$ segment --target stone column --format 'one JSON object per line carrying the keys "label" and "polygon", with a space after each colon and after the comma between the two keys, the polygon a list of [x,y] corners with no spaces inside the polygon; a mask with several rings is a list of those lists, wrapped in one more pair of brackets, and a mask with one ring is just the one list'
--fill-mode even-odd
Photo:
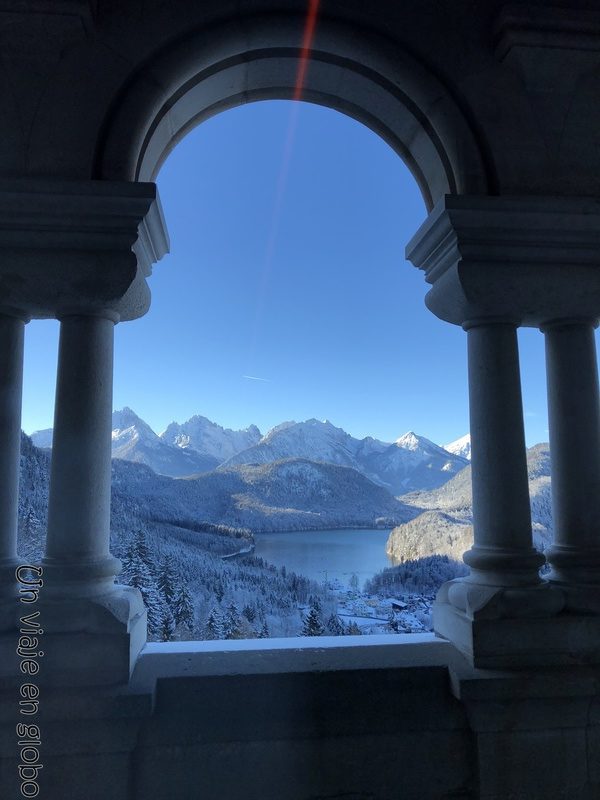
{"label": "stone column", "polygon": [[46,552],[42,562],[44,582],[39,601],[44,627],[44,663],[39,678],[54,685],[103,684],[122,683],[127,680],[133,663],[146,638],[146,613],[138,590],[115,584],[115,577],[120,570],[120,562],[110,554],[111,432],[114,325],[119,315],[108,311],[62,315],[60,336]]}
{"label": "stone column", "polygon": [[407,257],[424,272],[430,287],[425,300],[427,307],[442,320],[466,328],[468,336],[474,544],[463,557],[471,572],[466,577],[445,582],[439,590],[433,608],[434,630],[454,643],[475,667],[518,668],[599,659],[595,642],[600,626],[563,614],[566,596],[561,586],[538,575],[545,557],[533,548],[516,330],[520,325],[538,327],[543,320],[585,315],[582,310],[572,315],[571,309],[595,308],[600,294],[600,274],[597,269],[597,227],[600,214],[592,213],[583,202],[551,198],[446,196],[440,200],[407,247]]}
{"label": "stone column", "polygon": [[468,337],[469,396],[472,466],[474,546],[464,556],[464,560],[472,569],[472,581],[491,586],[520,586],[535,585],[540,582],[538,571],[545,558],[533,548],[517,337],[515,325],[509,322],[484,320],[464,324]]}
{"label": "stone column", "polygon": [[52,457],[46,556],[43,561],[47,590],[82,596],[109,592],[121,565],[109,552],[111,471],[111,431],[114,325],[116,317],[108,315],[73,315],[62,317],[61,324]]}
{"label": "stone column", "polygon": [[566,588],[568,610],[600,613],[600,408],[595,336],[596,320],[563,320],[541,326],[545,335],[550,443],[552,466],[552,487],[554,542],[546,554],[552,567],[551,579]]}
{"label": "stone column", "polygon": [[[138,319],[146,313],[150,304],[149,278],[153,266],[168,250],[168,237],[155,184],[148,183],[27,178],[0,182],[0,280],[12,308],[33,318],[60,318],[61,331],[51,472],[47,545],[35,610],[40,611],[44,641],[42,665],[35,681],[52,687],[125,683],[146,638],[146,614],[139,590],[114,583],[121,565],[109,552],[111,453],[112,372],[114,323]],[[0,484],[0,564],[14,555],[14,489],[18,466],[18,444],[17,359],[19,321],[0,319],[0,387],[7,386],[6,395],[0,391],[0,479],[10,478]],[[0,634],[0,681],[17,675],[15,635],[19,619],[13,618]],[[17,617],[18,603],[6,603]]]}
{"label": "stone column", "polygon": [[507,655],[510,663],[510,646],[520,645],[517,641],[510,642],[511,626],[522,627],[518,620],[552,616],[562,608],[563,597],[540,578],[539,570],[545,559],[533,546],[516,325],[505,319],[484,318],[463,323],[467,331],[472,472],[474,545],[462,557],[471,570],[467,578],[447,582],[439,590],[434,609],[435,630],[454,641],[470,654],[479,655],[480,666]]}
{"label": "stone column", "polygon": [[18,564],[17,553],[17,523],[21,425],[24,322],[21,318],[0,313],[0,599],[8,599],[16,594],[15,568]]}

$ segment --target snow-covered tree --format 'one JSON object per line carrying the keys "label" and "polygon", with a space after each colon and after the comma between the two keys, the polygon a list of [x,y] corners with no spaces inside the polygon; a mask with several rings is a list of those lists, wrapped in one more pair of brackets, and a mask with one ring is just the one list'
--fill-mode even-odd
{"label": "snow-covered tree", "polygon": [[390,632],[396,633],[400,632],[400,626],[398,621],[392,611],[389,612],[387,623],[387,627]]}
{"label": "snow-covered tree", "polygon": [[347,624],[346,629],[346,635],[361,635],[362,633],[358,625],[355,621],[352,621]]}
{"label": "snow-covered tree", "polygon": [[154,585],[136,587],[140,589],[145,606],[147,610],[148,632],[151,638],[162,638],[163,624],[166,614],[170,612],[164,600]]}
{"label": "snow-covered tree", "polygon": [[326,631],[328,635],[336,636],[340,636],[344,635],[345,629],[343,624],[337,615],[332,613],[327,621],[326,627]]}
{"label": "snow-covered tree", "polygon": [[125,559],[130,558],[137,557],[145,564],[153,576],[156,566],[156,561],[148,545],[146,532],[142,527],[137,528],[132,537],[126,552]]}
{"label": "snow-covered tree", "polygon": [[321,598],[316,595],[310,595],[309,601],[310,607],[316,610],[317,614],[322,615],[322,605]]}
{"label": "snow-covered tree", "polygon": [[321,636],[325,632],[325,628],[322,622],[319,610],[315,605],[312,605],[308,613],[304,619],[302,629],[301,636]]}
{"label": "snow-covered tree", "polygon": [[177,586],[180,582],[180,577],[177,573],[174,566],[173,559],[171,556],[164,556],[160,563],[157,578],[157,587],[168,605],[171,606],[174,600]]}
{"label": "snow-covered tree", "polygon": [[151,588],[155,588],[152,574],[148,565],[134,548],[129,548],[123,560],[123,567],[120,578],[123,582],[132,587],[140,589],[142,594]]}
{"label": "snow-covered tree", "polygon": [[204,638],[210,640],[222,640],[224,638],[224,623],[222,615],[219,609],[213,606],[209,614],[204,627]]}
{"label": "snow-covered tree", "polygon": [[157,588],[154,573],[154,563],[143,531],[139,528],[132,538],[123,559],[123,568],[120,578],[126,584],[140,590],[144,604],[147,610],[148,631],[151,637],[161,635],[163,620],[168,606]]}
{"label": "snow-covered tree", "polygon": [[181,584],[174,598],[172,610],[176,626],[181,625],[188,629],[190,632],[194,630],[195,616],[192,597],[186,584]]}
{"label": "snow-covered tree", "polygon": [[19,519],[19,552],[30,562],[36,561],[39,557],[39,547],[44,525],[32,506],[26,502],[22,517]]}
{"label": "snow-covered tree", "polygon": [[168,606],[165,604],[163,608],[162,618],[160,624],[159,634],[162,641],[170,641],[175,631],[175,621],[172,613]]}
{"label": "snow-covered tree", "polygon": [[270,634],[268,626],[266,622],[267,621],[264,621],[261,628],[257,633],[257,638],[263,639],[264,638],[269,638]]}
{"label": "snow-covered tree", "polygon": [[240,615],[238,607],[234,602],[230,602],[227,608],[224,620],[223,632],[226,639],[237,639],[241,638],[241,628],[242,630]]}

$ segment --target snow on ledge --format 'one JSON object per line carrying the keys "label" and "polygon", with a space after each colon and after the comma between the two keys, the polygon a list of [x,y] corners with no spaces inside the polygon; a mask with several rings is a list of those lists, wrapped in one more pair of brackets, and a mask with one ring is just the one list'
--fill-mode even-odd
{"label": "snow on ledge", "polygon": [[413,634],[330,637],[314,637],[243,640],[147,643],[138,657],[130,683],[130,690],[136,693],[153,692],[159,678],[197,677],[215,675],[240,675],[403,667],[448,666],[456,650],[451,643],[430,633]]}
{"label": "snow on ledge", "polygon": [[166,642],[149,642],[145,646],[139,656],[161,653],[192,653],[256,651],[287,650],[291,651],[336,648],[344,648],[362,646],[376,646],[396,644],[413,644],[425,642],[441,642],[442,640],[431,633],[410,633],[406,634],[390,634],[347,636],[342,637],[332,636],[311,637],[228,640],[213,641],[209,640]]}

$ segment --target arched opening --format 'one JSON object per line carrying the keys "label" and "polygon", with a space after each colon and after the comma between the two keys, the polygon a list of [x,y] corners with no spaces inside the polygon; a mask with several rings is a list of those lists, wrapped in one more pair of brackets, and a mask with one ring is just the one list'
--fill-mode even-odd
{"label": "arched opening", "polygon": [[[346,437],[353,447],[386,449],[409,428],[441,445],[467,431],[462,331],[439,322],[423,305],[424,284],[418,272],[402,262],[403,244],[426,215],[418,187],[396,154],[362,124],[321,105],[261,102],[228,111],[195,128],[166,161],[158,179],[173,250],[150,279],[154,305],[136,324],[116,327],[115,408],[132,407],[139,416],[116,413],[113,422],[113,457],[140,462],[171,478],[212,470],[236,455],[240,466],[242,445],[218,458],[213,451],[198,452],[198,445],[158,436],[175,420],[182,423],[199,413],[225,428],[244,429],[257,424],[263,434],[283,422],[313,420],[322,435],[325,427],[319,420],[330,418],[334,437]],[[285,494],[284,475],[274,476],[284,494],[268,511],[243,508],[254,499],[250,492],[241,502],[204,476],[205,494],[180,501],[164,500],[177,482],[159,479],[133,464],[113,466],[113,552],[125,562],[122,581],[143,589],[150,614],[151,639],[169,638],[175,632],[161,628],[161,582],[191,589],[194,628],[177,631],[177,638],[204,638],[213,609],[223,618],[232,602],[237,606],[245,638],[262,634],[296,636],[301,630],[313,597],[322,603],[324,620],[337,615],[353,633],[388,632],[392,589],[387,588],[381,605],[364,584],[392,562],[385,553],[391,527],[405,519],[394,496],[431,485],[422,479],[403,487],[371,463],[377,452],[340,460],[339,451],[327,456],[301,448],[281,456],[318,462],[325,458],[352,473],[354,481],[340,498],[351,505],[353,490],[384,494],[337,512]],[[452,428],[438,425],[440,381],[455,410]],[[307,541],[291,543],[265,534],[292,528],[305,532]],[[220,561],[252,545],[257,558]],[[427,627],[434,587],[428,586],[428,602],[418,610]],[[346,531],[345,566],[339,567],[341,542],[340,526]],[[326,492],[331,490],[336,475],[318,475]],[[184,467],[159,460],[174,456],[177,443]],[[229,508],[217,513],[208,498],[211,493]],[[317,548],[329,549],[332,561],[314,556]],[[452,468],[439,482],[454,474],[458,462],[435,465]],[[270,581],[278,585],[264,599],[264,588]],[[161,446],[160,456],[153,459],[146,450]],[[276,564],[276,574],[255,559]],[[164,568],[165,556],[171,558],[171,577]],[[321,528],[317,538],[305,529]]]}
{"label": "arched opening", "polygon": [[113,101],[97,143],[93,169],[94,178],[153,181],[170,150],[195,125],[218,112],[256,99],[305,99],[346,113],[376,132],[401,156],[416,180],[428,210],[442,195],[461,193],[486,194],[495,190],[494,169],[472,129],[449,90],[421,63],[374,34],[368,43],[351,27],[321,19],[308,31],[309,19],[288,15],[249,17],[232,28],[218,27],[208,33],[188,33],[185,38],[169,45],[150,59],[143,71],[132,77]]}
{"label": "arched opening", "polygon": [[214,36],[192,34],[154,55],[142,72],[132,78],[115,98],[95,149],[94,176],[102,179],[153,180],[170,150],[193,126],[218,112],[252,100],[301,98],[344,112],[378,133],[404,160],[416,181],[428,210],[440,196],[462,192],[488,192],[494,183],[490,164],[486,164],[472,131],[449,92],[430,72],[406,53],[400,54],[385,41],[374,38],[371,46],[357,48],[353,30],[321,20],[315,30],[310,18],[281,17],[248,19],[234,29],[219,29]]}
{"label": "arched opening", "polygon": [[[322,605],[321,624],[335,617],[354,633],[389,632],[390,597],[365,593],[365,582],[391,563],[385,549],[391,527],[414,514],[393,496],[434,484],[422,476],[414,480],[395,463],[395,478],[383,475],[402,449],[392,444],[412,427],[443,445],[467,428],[464,368],[445,375],[450,350],[462,362],[462,332],[450,331],[428,313],[423,303],[424,286],[417,272],[402,263],[402,245],[426,214],[417,187],[397,155],[363,126],[335,112],[312,104],[264,102],[226,112],[193,130],[165,162],[158,180],[173,251],[152,277],[153,306],[143,320],[117,330],[116,382],[132,391],[117,390],[116,408],[128,404],[170,445],[179,445],[188,456],[215,456],[206,446],[207,423],[193,418],[197,413],[226,428],[258,427],[262,435],[291,419],[296,425],[261,439],[257,436],[215,462],[216,477],[202,476],[197,513],[184,503],[180,524],[171,526],[172,543],[156,530],[155,556],[147,556],[129,536],[118,554],[125,561],[125,578],[140,584],[139,561],[146,559],[151,573],[160,573],[159,553],[171,552],[178,572],[190,582],[197,605],[193,638],[225,638],[221,628],[234,604],[245,639],[267,630],[273,636],[298,636],[313,600]],[[453,432],[435,429],[440,379],[457,408]],[[209,531],[192,531],[206,523],[251,530],[252,538],[208,540]],[[445,455],[432,464],[441,484],[467,462]],[[223,564],[210,555],[228,556],[252,546],[254,553]],[[156,378],[153,363],[161,363],[161,399],[152,403]],[[430,368],[417,387],[406,375],[421,373],[419,363],[430,360]],[[317,497],[318,492],[337,492],[337,511]],[[319,485],[316,494],[305,490],[310,476]],[[342,494],[340,473],[352,476]],[[420,341],[414,341],[414,330],[426,331]],[[353,494],[362,492],[365,499],[353,504]],[[424,620],[430,615],[426,607],[417,609]],[[291,437],[314,438],[308,445]],[[259,559],[277,566],[274,574]],[[212,508],[216,494],[221,511]]]}
{"label": "arched opening", "polygon": [[[134,77],[115,100],[99,138],[94,168],[97,179],[153,180],[171,149],[193,126],[222,110],[253,100],[295,96],[298,79],[298,25],[290,20],[275,26],[262,20],[258,26],[249,23],[241,39],[239,32],[220,34],[217,49],[206,49],[206,41],[189,40],[187,48],[169,48],[157,55],[140,80]],[[407,56],[389,61],[384,42],[357,60],[350,30],[329,28],[326,24],[319,29],[301,97],[319,105],[332,107],[359,121],[381,136],[404,159],[419,187],[426,209],[443,194],[464,191],[486,191],[490,183],[490,171],[485,165],[469,127],[448,92],[422,67]],[[151,90],[148,85],[148,74],[154,71],[163,77]],[[263,36],[268,45],[259,47]]]}

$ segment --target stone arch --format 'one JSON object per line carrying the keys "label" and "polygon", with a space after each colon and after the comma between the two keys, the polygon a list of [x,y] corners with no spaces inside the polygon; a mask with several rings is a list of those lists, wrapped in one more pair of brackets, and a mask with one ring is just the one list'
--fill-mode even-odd
{"label": "stone arch", "polygon": [[[172,148],[196,124],[220,111],[247,102],[264,99],[292,99],[295,89],[303,21],[300,17],[252,18],[236,25],[190,33],[143,63],[123,86],[105,116],[96,149],[93,171],[94,179],[152,181]],[[476,136],[448,89],[415,59],[384,38],[362,34],[345,25],[322,21],[317,28],[302,98],[348,114],[379,134],[404,160],[419,185],[428,211],[443,194],[488,194],[494,192],[493,171]]]}

